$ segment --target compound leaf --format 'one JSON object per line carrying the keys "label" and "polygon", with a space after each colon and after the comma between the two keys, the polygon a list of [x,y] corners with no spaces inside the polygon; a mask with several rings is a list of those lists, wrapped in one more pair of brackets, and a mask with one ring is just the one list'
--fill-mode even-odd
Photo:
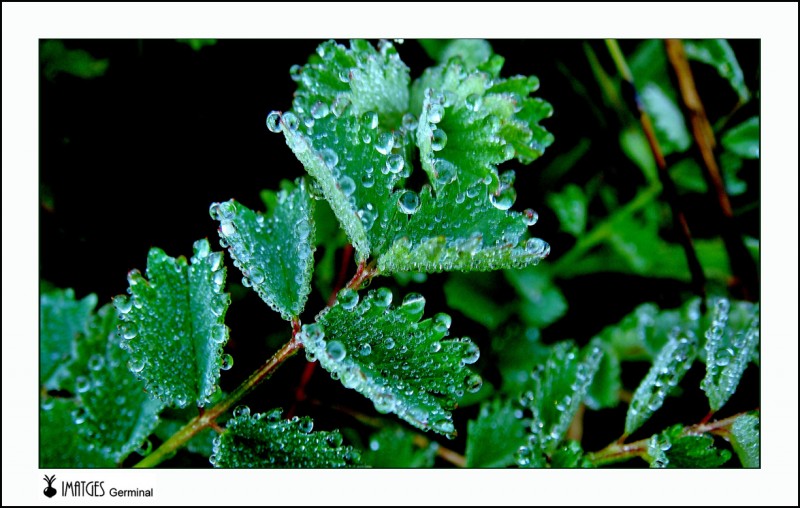
{"label": "compound leaf", "polygon": [[293,110],[298,116],[315,119],[321,110],[330,107],[336,109],[346,103],[352,104],[355,115],[359,116],[369,112],[377,113],[381,124],[391,129],[399,126],[402,115],[408,110],[410,77],[408,67],[401,61],[393,44],[385,40],[380,41],[377,50],[366,40],[351,40],[349,49],[331,40],[323,43],[317,49],[317,54],[310,57],[308,64],[291,68],[291,76],[299,84],[293,102]]}
{"label": "compound leaf", "polygon": [[346,288],[339,293],[336,305],[318,317],[316,323],[304,326],[298,336],[304,345],[309,361],[319,360],[321,366],[346,387],[357,391],[371,400],[379,413],[393,413],[420,429],[431,430],[454,437],[455,429],[451,412],[464,390],[478,391],[482,383],[480,376],[469,372],[465,365],[476,362],[480,353],[477,347],[469,338],[446,339],[451,321],[448,315],[440,314],[420,322],[426,300],[415,292],[407,295],[399,307],[391,307],[392,293],[388,288],[372,289],[360,303],[357,292]]}
{"label": "compound leaf", "polygon": [[629,435],[639,428],[651,415],[661,407],[665,399],[677,385],[691,366],[696,356],[697,350],[697,340],[695,334],[689,331],[677,329],[670,333],[670,337],[654,361],[653,365],[635,392],[627,412],[625,426],[625,433]]}
{"label": "compound leaf", "polygon": [[532,389],[524,393],[520,399],[523,405],[531,410],[533,416],[531,432],[539,450],[533,445],[529,446],[527,451],[520,454],[523,462],[531,459],[530,455],[542,452],[549,454],[553,452],[563,439],[578,410],[586,395],[593,378],[599,367],[603,353],[601,349],[592,347],[583,354],[568,340],[554,345],[546,361],[535,369],[532,376]]}
{"label": "compound leaf", "polygon": [[122,316],[121,332],[130,350],[129,369],[146,382],[147,391],[166,403],[184,407],[193,402],[203,407],[218,388],[219,372],[224,364],[230,364],[222,354],[222,349],[228,338],[228,328],[222,323],[230,301],[229,295],[222,292],[226,280],[222,252],[211,252],[208,240],[196,241],[190,265],[183,256],[176,259],[167,256],[161,249],[154,248],[148,253],[147,281],[138,270],[132,270],[128,275],[131,297],[117,296],[113,303]]}
{"label": "compound leaf", "polygon": [[46,389],[51,390],[60,389],[69,375],[67,366],[70,361],[74,359],[76,352],[74,348],[75,341],[80,337],[87,335],[93,311],[97,303],[97,297],[94,293],[76,301],[73,289],[57,289],[42,294],[40,300],[40,384]]}
{"label": "compound leaf", "polygon": [[758,411],[737,417],[731,426],[729,439],[744,468],[760,468],[760,420]]}
{"label": "compound leaf", "polygon": [[377,468],[428,468],[433,467],[438,446],[436,443],[430,443],[426,446],[420,447],[415,444],[415,435],[400,426],[389,428],[385,428],[371,436],[369,440],[369,448],[362,456],[364,463]]}
{"label": "compound leaf", "polygon": [[[741,318],[732,320],[731,326],[728,325],[731,306],[727,299],[719,299],[713,307],[712,322],[705,334],[706,374],[701,384],[710,402],[711,409],[716,412],[726,403],[736,390],[742,375],[757,350],[760,338],[759,323],[759,304],[749,304],[751,319],[743,323]],[[741,305],[737,310],[741,313]]]}
{"label": "compound leaf", "polygon": [[290,320],[302,312],[311,289],[311,279],[314,266],[315,236],[314,207],[303,179],[298,179],[293,190],[285,189],[276,194],[275,207],[265,216],[233,201],[212,204],[210,210],[212,216],[220,222],[219,233],[222,245],[227,247],[231,256],[244,275],[243,284],[253,288],[265,302],[285,319]]}
{"label": "compound leaf", "polygon": [[659,434],[653,435],[648,444],[648,457],[653,468],[718,468],[731,458],[731,452],[727,450],[720,450],[714,447],[714,439],[708,435],[684,435],[682,425],[676,425]]}
{"label": "compound leaf", "polygon": [[213,453],[209,460],[216,468],[335,468],[357,466],[360,461],[360,454],[350,446],[342,446],[342,435],[337,431],[322,431],[312,432],[314,422],[308,417],[294,417],[288,420],[281,420],[281,409],[274,409],[268,412],[251,415],[249,409],[243,405],[234,410],[234,416],[227,423],[225,432],[215,439]]}
{"label": "compound leaf", "polygon": [[726,39],[703,39],[699,40],[684,40],[684,45],[687,57],[692,60],[698,61],[709,65],[715,68],[721,77],[727,80],[739,97],[741,103],[746,102],[750,97],[750,93],[744,81],[744,75],[732,49]]}
{"label": "compound leaf", "polygon": [[504,401],[496,397],[492,401],[482,404],[477,419],[469,421],[467,426],[466,467],[501,468],[515,464],[515,453],[526,441],[526,423],[517,412],[519,408],[514,407],[510,400]]}

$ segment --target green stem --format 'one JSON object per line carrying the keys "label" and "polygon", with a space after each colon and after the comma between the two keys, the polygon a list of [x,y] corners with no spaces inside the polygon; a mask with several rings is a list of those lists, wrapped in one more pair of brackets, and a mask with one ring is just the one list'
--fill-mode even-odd
{"label": "green stem", "polygon": [[267,379],[289,358],[295,354],[302,346],[296,336],[297,328],[294,322],[292,338],[273,355],[270,359],[224,399],[211,408],[191,420],[181,429],[166,441],[158,448],[134,466],[136,468],[143,468],[154,467],[168,458],[177,450],[185,444],[193,437],[201,431],[215,423],[216,419],[253,390],[258,384]]}
{"label": "green stem", "polygon": [[[646,438],[632,443],[626,443],[616,442],[612,443],[600,451],[587,454],[586,459],[592,463],[596,467],[622,461],[628,460],[635,457],[646,458],[648,454],[648,449],[650,438]],[[730,428],[736,419],[748,413],[749,412],[743,412],[724,419],[708,423],[699,423],[695,425],[685,427],[680,436],[699,435],[709,433],[716,434],[728,440],[730,433]]]}
{"label": "green stem", "polygon": [[626,220],[656,198],[660,193],[662,188],[660,184],[654,183],[642,191],[632,200],[606,220],[599,224],[588,233],[580,238],[574,247],[552,265],[553,274],[557,275],[567,269],[595,246],[608,239],[619,223]]}

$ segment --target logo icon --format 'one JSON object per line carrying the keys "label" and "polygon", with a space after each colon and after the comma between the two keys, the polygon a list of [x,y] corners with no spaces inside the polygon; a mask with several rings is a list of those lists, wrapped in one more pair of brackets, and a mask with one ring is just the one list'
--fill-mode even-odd
{"label": "logo icon", "polygon": [[57,490],[51,486],[57,476],[53,475],[49,478],[46,474],[43,479],[47,482],[48,486],[43,490],[44,495],[51,498],[57,494]]}

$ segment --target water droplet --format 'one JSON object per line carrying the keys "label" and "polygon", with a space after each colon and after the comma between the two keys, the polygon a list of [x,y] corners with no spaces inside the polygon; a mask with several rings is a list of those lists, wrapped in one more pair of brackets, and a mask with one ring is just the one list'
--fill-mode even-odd
{"label": "water droplet", "polygon": [[451,325],[453,319],[447,314],[443,313],[439,313],[434,316],[433,321],[433,330],[438,333],[442,334],[446,333],[449,329]]}
{"label": "water droplet", "polygon": [[447,141],[447,135],[444,130],[440,129],[435,129],[432,134],[431,145],[432,150],[436,151],[440,151],[446,147]]}
{"label": "water droplet", "polygon": [[398,311],[405,315],[408,320],[414,322],[419,320],[424,312],[425,299],[420,293],[408,293],[405,297]]}
{"label": "water droplet", "polygon": [[373,295],[372,300],[371,300],[376,307],[384,308],[388,308],[392,302],[393,296],[392,292],[389,288],[383,287],[377,289]]}
{"label": "water droplet", "polygon": [[404,129],[408,131],[415,131],[418,125],[418,120],[414,115],[410,113],[406,113],[402,118],[402,125]]}
{"label": "water droplet", "polygon": [[715,364],[722,367],[729,365],[731,361],[733,356],[733,352],[729,349],[723,349],[718,352]]}
{"label": "water droplet", "polygon": [[524,211],[525,221],[526,225],[530,227],[536,224],[538,220],[538,213],[532,209],[529,208]]}
{"label": "water droplet", "polygon": [[234,362],[233,357],[229,354],[224,354],[221,358],[221,362],[220,369],[224,371],[230,370],[232,367]]}
{"label": "water droplet", "polygon": [[299,126],[299,120],[295,114],[291,112],[287,112],[283,114],[281,119],[281,123],[287,130],[292,132],[296,131]]}
{"label": "water droplet", "polygon": [[366,173],[362,175],[361,182],[361,183],[364,188],[370,188],[374,186],[375,180],[374,175],[371,173]]}
{"label": "water droplet", "polygon": [[348,288],[344,288],[338,293],[337,298],[337,302],[344,310],[351,311],[355,308],[359,301],[359,296],[357,292],[352,289]]}
{"label": "water droplet", "polygon": [[457,173],[456,167],[450,162],[444,159],[436,159],[434,166],[435,182],[440,186],[448,184],[452,182],[456,179]]}
{"label": "water droplet", "polygon": [[548,255],[550,251],[550,247],[548,243],[541,239],[537,238],[531,238],[526,241],[525,248],[526,252],[527,252],[538,257],[544,257]]}
{"label": "water droplet", "polygon": [[268,114],[266,121],[266,124],[269,130],[274,133],[277,133],[281,131],[281,124],[280,126],[281,119],[281,115],[278,111],[273,111]]}
{"label": "water droplet", "polygon": [[344,345],[338,341],[334,340],[327,343],[326,347],[326,351],[333,361],[338,362],[342,361],[346,356],[346,349]]}
{"label": "water droplet", "polygon": [[299,419],[298,426],[298,430],[302,433],[306,434],[310,433],[313,429],[313,419],[306,417]]}
{"label": "water droplet", "polygon": [[376,150],[380,153],[384,155],[388,155],[392,149],[394,144],[394,137],[391,132],[381,132],[378,136],[375,142],[374,146]]}
{"label": "water droplet", "polygon": [[250,409],[248,406],[244,405],[240,405],[235,407],[233,411],[233,417],[236,418],[242,417],[246,417],[250,415]]}
{"label": "water droplet", "polygon": [[320,119],[324,118],[329,115],[330,111],[329,105],[321,101],[317,101],[311,108],[310,112],[314,119]]}
{"label": "water droplet", "polygon": [[513,187],[501,185],[501,186],[496,193],[490,193],[489,198],[492,205],[499,210],[508,210],[514,203],[516,199],[516,192]]}
{"label": "water droplet", "polygon": [[337,448],[341,445],[343,440],[341,434],[338,432],[332,432],[326,436],[326,441],[329,446],[333,448]]}
{"label": "water droplet", "polygon": [[331,110],[336,117],[341,117],[347,110],[351,104],[351,101],[345,96],[341,95],[334,100]]}
{"label": "water droplet", "polygon": [[363,225],[366,230],[370,230],[374,224],[377,218],[378,214],[374,207],[371,203],[367,203],[365,207],[357,212],[357,216],[358,215]]}
{"label": "water droplet", "polygon": [[466,97],[465,101],[465,105],[468,110],[473,112],[477,112],[480,108],[482,104],[482,99],[480,95],[476,94],[471,94]]}
{"label": "water droplet", "polygon": [[79,425],[85,422],[87,418],[88,414],[86,410],[82,408],[77,408],[71,412],[71,416],[74,423]]}
{"label": "water droplet", "polygon": [[319,155],[320,155],[325,165],[330,169],[332,169],[336,167],[339,161],[338,154],[333,150],[329,148],[324,148],[319,151]]}
{"label": "water droplet", "polygon": [[483,381],[480,375],[473,373],[468,376],[465,380],[465,385],[467,389],[470,393],[474,393],[479,392],[483,384]]}
{"label": "water droplet", "polygon": [[98,371],[102,369],[105,363],[104,357],[99,354],[95,354],[90,357],[88,364],[88,368],[93,371]]}
{"label": "water droplet", "polygon": [[389,173],[396,174],[400,173],[404,167],[404,160],[402,155],[398,154],[392,154],[387,158],[386,163],[386,168]]}
{"label": "water droplet", "polygon": [[354,193],[356,189],[356,185],[352,178],[348,176],[343,176],[339,181],[339,185],[341,190],[345,196],[350,196]]}
{"label": "water droplet", "polygon": [[77,393],[84,393],[88,391],[91,387],[91,381],[87,377],[83,376],[78,376],[75,381],[75,385]]}
{"label": "water droplet", "polygon": [[128,366],[131,372],[135,373],[139,373],[143,370],[145,365],[145,361],[143,358],[134,356],[128,361]]}
{"label": "water droplet", "polygon": [[444,109],[443,105],[436,103],[431,103],[428,107],[428,120],[432,123],[437,124],[443,119],[444,115]]}
{"label": "water droplet", "polygon": [[473,364],[478,361],[480,355],[480,351],[476,344],[470,341],[469,342],[463,354],[461,361],[464,364]]}
{"label": "water droplet", "polygon": [[368,356],[371,354],[372,350],[371,345],[368,343],[362,343],[359,347],[359,354],[362,356]]}
{"label": "water droplet", "polygon": [[398,207],[401,212],[407,214],[414,214],[418,210],[420,205],[420,201],[419,197],[415,192],[410,190],[406,190],[399,196],[398,201]]}
{"label": "water droplet", "polygon": [[373,111],[366,111],[362,116],[362,121],[365,126],[369,129],[373,130],[378,128],[379,122],[379,118],[377,113]]}
{"label": "water droplet", "polygon": [[133,304],[131,300],[124,296],[120,295],[113,298],[113,303],[116,309],[123,314],[127,314],[131,309]]}

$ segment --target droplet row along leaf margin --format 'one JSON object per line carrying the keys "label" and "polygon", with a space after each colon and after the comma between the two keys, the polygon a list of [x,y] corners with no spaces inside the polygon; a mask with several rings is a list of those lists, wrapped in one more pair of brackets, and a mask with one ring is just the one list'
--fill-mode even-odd
{"label": "droplet row along leaf margin", "polygon": [[166,403],[184,407],[193,402],[203,407],[218,388],[219,370],[231,364],[223,358],[222,349],[228,339],[228,330],[224,323],[224,317],[230,302],[229,294],[223,293],[225,274],[222,252],[211,252],[207,239],[195,242],[191,266],[184,257],[171,258],[158,248],[151,249],[148,256],[146,279],[135,269],[128,276],[130,297],[120,296],[114,298],[114,305],[122,317],[123,346],[130,351],[129,368],[145,381],[148,391]]}

